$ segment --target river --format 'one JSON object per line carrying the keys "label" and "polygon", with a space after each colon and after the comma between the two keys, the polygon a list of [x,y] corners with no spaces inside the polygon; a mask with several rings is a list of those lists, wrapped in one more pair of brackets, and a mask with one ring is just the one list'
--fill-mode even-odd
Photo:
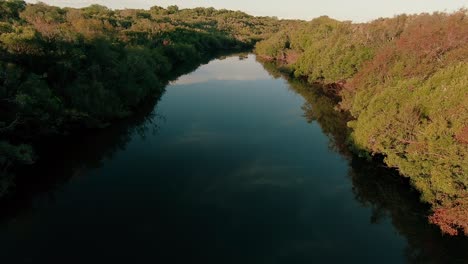
{"label": "river", "polygon": [[333,101],[298,81],[288,80],[272,68],[257,61],[253,54],[218,58],[171,83],[155,106],[131,119],[91,135],[81,136],[68,143],[58,142],[50,149],[51,154],[19,179],[14,192],[0,203],[0,259],[4,263],[318,263],[466,263],[468,246],[466,238],[450,238],[442,236],[437,228],[426,223],[427,207],[419,203],[417,194],[404,179],[378,162],[368,162],[353,156],[345,147],[346,125],[341,113],[335,111]]}

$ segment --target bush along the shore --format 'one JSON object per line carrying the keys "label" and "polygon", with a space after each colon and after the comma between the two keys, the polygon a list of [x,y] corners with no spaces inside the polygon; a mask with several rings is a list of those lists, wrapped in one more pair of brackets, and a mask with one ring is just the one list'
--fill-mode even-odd
{"label": "bush along the shore", "polygon": [[156,6],[148,10],[112,10],[100,5],[94,5],[80,9],[49,6],[43,3],[28,4],[20,0],[0,0],[0,170],[2,181],[7,177],[11,168],[19,164],[29,164],[35,160],[31,143],[42,136],[61,135],[85,128],[97,128],[106,126],[113,121],[129,115],[145,100],[160,96],[168,80],[175,78],[187,68],[201,63],[204,58],[218,52],[235,51],[253,47],[253,43],[278,31],[292,21],[282,21],[272,17],[254,17],[238,11],[218,10],[211,8],[180,9],[175,6],[166,9]]}
{"label": "bush along the shore", "polygon": [[468,234],[468,21],[467,10],[460,10],[451,14],[441,13],[413,15],[402,15],[387,19],[379,19],[368,23],[356,24],[336,21],[326,16],[296,25],[294,29],[280,32],[256,45],[256,53],[265,59],[281,62],[294,76],[305,79],[311,83],[322,83],[333,95],[340,97],[339,108],[343,111],[349,111],[353,119],[348,124],[352,131],[349,138],[350,147],[363,155],[383,155],[388,166],[396,168],[403,176],[409,177],[412,184],[421,194],[421,199],[432,206],[433,213],[428,219],[439,226],[443,232],[451,235]]}

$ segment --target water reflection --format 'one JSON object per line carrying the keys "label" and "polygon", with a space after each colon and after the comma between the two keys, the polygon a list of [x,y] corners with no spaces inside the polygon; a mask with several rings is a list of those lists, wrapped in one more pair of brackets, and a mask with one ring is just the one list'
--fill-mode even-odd
{"label": "water reflection", "polygon": [[165,118],[152,111],[158,99],[154,99],[146,102],[132,117],[121,121],[107,128],[88,131],[71,136],[46,140],[37,146],[38,153],[41,158],[35,166],[28,167],[16,172],[15,183],[0,201],[0,218],[7,220],[24,211],[30,210],[33,206],[34,199],[41,197],[48,199],[54,199],[54,191],[71,180],[85,175],[90,169],[102,167],[104,162],[113,158],[116,153],[125,150],[126,146],[133,136],[139,136],[143,138],[157,132],[159,123],[163,122]]}
{"label": "water reflection", "polygon": [[345,113],[336,110],[336,99],[325,96],[321,87],[308,85],[299,80],[290,78],[287,73],[279,71],[277,66],[271,63],[260,62],[273,78],[286,78],[291,88],[306,100],[302,108],[307,122],[319,122],[323,132],[330,138],[330,148],[346,157],[350,162],[349,176],[353,185],[353,192],[357,200],[365,206],[372,208],[372,214],[369,221],[374,224],[378,224],[388,217],[392,220],[392,224],[407,241],[407,246],[405,250],[405,255],[409,263],[466,263],[468,259],[468,239],[464,237],[452,237],[442,236],[439,229],[432,225],[428,224],[429,206],[420,203],[417,191],[411,188],[407,179],[403,178],[394,170],[387,169],[381,162],[370,162],[354,156],[349,150],[346,143],[349,130],[346,124],[350,117]]}
{"label": "water reflection", "polygon": [[389,217],[392,221],[393,226],[398,230],[399,234],[405,237],[407,241],[407,246],[405,250],[405,255],[409,263],[465,263],[468,258],[468,239],[461,237],[452,237],[442,236],[439,229],[433,225],[429,225],[427,221],[428,207],[422,205],[419,201],[417,192],[411,189],[407,181],[395,173],[383,167],[368,163],[354,157],[351,164],[352,168],[349,174],[353,184],[353,190],[357,200],[366,206],[372,208],[372,216],[369,221],[377,225],[384,217]]}
{"label": "water reflection", "polygon": [[254,64],[246,63],[247,64],[237,63],[231,63],[237,60],[244,60],[247,58],[245,53],[238,56],[221,57],[193,73],[193,74],[181,76],[176,82],[179,85],[186,85],[206,82],[215,80],[220,81],[238,81],[261,80],[267,80],[271,77],[261,68]]}
{"label": "water reflection", "polygon": [[[28,203],[38,194],[51,192],[59,186],[66,183],[72,178],[85,174],[88,169],[101,167],[105,159],[109,160],[119,151],[124,151],[132,136],[137,135],[142,138],[155,134],[158,129],[158,123],[165,122],[165,117],[153,111],[160,97],[147,99],[132,116],[118,122],[107,128],[80,132],[70,136],[60,138],[44,139],[34,144],[37,152],[37,156],[41,157],[38,163],[33,166],[23,168],[7,174],[3,173],[0,179],[0,207],[4,207],[0,215],[7,215],[9,211],[21,210],[29,207],[26,205],[18,205],[18,203]],[[201,65],[205,65],[214,58],[229,58],[223,53],[215,53],[213,54],[206,54],[198,61],[192,61],[178,66],[162,83],[168,83],[195,70]],[[40,177],[30,176],[36,174],[40,171]],[[238,55],[243,57],[245,52]]]}
{"label": "water reflection", "polygon": [[[152,102],[135,117],[110,128],[56,143],[50,156],[31,170],[21,173],[15,193],[0,203],[0,252],[5,259],[19,262],[82,263],[91,258],[96,261],[136,262],[271,263],[361,263],[365,262],[396,263],[406,260],[415,263],[463,263],[466,258],[467,241],[463,238],[446,238],[425,220],[427,209],[419,203],[417,195],[403,178],[384,168],[381,163],[369,163],[356,158],[346,148],[346,115],[334,110],[335,101],[322,95],[319,89],[307,86],[299,81],[289,80],[269,64],[263,64],[268,73],[252,58],[239,55],[210,63],[191,75],[209,75],[204,82],[186,82],[183,78],[173,84],[154,110]],[[230,68],[239,70],[240,78],[229,78]],[[219,80],[219,68],[225,69],[226,80]],[[259,74],[254,79],[251,72]],[[268,74],[278,79],[272,81]]]}

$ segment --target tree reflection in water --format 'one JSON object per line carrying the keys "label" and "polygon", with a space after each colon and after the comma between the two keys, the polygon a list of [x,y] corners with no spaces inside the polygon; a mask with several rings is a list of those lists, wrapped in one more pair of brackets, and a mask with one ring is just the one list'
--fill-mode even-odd
{"label": "tree reflection in water", "polygon": [[[40,159],[36,164],[20,168],[0,178],[0,218],[8,219],[9,216],[14,216],[18,211],[27,210],[31,207],[32,199],[42,193],[53,197],[53,191],[73,178],[82,175],[87,169],[101,167],[104,160],[112,158],[114,154],[125,149],[134,134],[144,138],[150,133],[156,133],[158,128],[158,122],[164,122],[164,117],[154,112],[155,107],[161,97],[156,98],[150,98],[145,102],[129,117],[119,121],[104,129],[92,129],[74,133],[73,135],[43,139],[35,143],[37,155]],[[227,52],[220,52],[211,54],[206,54],[203,58],[186,63],[175,69],[163,82],[168,83],[183,75],[191,72],[215,58],[225,58]],[[244,52],[238,55],[243,56]]]}
{"label": "tree reflection in water", "polygon": [[465,263],[468,258],[468,239],[464,237],[451,237],[443,236],[437,227],[429,224],[427,219],[430,207],[420,202],[418,192],[411,187],[407,179],[403,177],[395,170],[386,168],[381,160],[368,161],[352,154],[348,147],[347,140],[350,131],[347,126],[348,114],[336,110],[337,100],[324,94],[323,89],[319,86],[308,85],[303,81],[291,78],[286,72],[282,72],[280,66],[260,61],[266,70],[275,78],[285,78],[288,82],[291,89],[302,96],[305,100],[303,107],[305,119],[309,122],[316,122],[320,125],[322,130],[330,139],[329,144],[330,148],[344,156],[350,163],[349,177],[352,182],[355,198],[363,205],[372,209],[371,223],[376,224],[385,216],[390,217],[392,223],[400,235],[404,236],[407,241],[406,256],[409,263]]}
{"label": "tree reflection in water", "polygon": [[[399,234],[407,239],[406,256],[409,263],[461,263],[468,258],[468,240],[462,237],[454,238],[442,236],[439,229],[427,223],[428,207],[419,202],[418,193],[410,188],[407,180],[395,171],[384,167],[381,161],[367,161],[354,156],[347,147],[347,135],[349,131],[346,124],[349,117],[344,113],[335,110],[336,99],[325,96],[319,86],[311,87],[298,80],[292,80],[277,70],[275,65],[263,64],[266,70],[275,78],[284,78],[288,80],[290,89],[303,97],[306,101],[302,107],[307,122],[317,122],[323,131],[329,138],[329,147],[346,158],[349,164],[349,178],[353,185],[353,192],[357,201],[366,207],[371,208],[373,212],[369,222],[377,224],[388,217]],[[40,150],[49,155],[33,167],[19,173],[16,190],[0,202],[0,221],[7,222],[31,211],[38,196],[44,196],[48,199],[54,199],[54,194],[58,188],[73,179],[85,174],[88,169],[102,166],[104,161],[110,159],[117,153],[125,149],[134,134],[144,137],[158,131],[158,125],[165,119],[152,110],[158,99],[149,102],[133,117],[102,130],[92,131],[76,136],[55,140],[52,148],[49,141]],[[257,225],[265,227],[265,233],[271,233],[279,224],[272,219],[270,225],[263,223]],[[237,204],[240,212],[249,212],[245,205],[249,199],[243,203]],[[195,208],[189,208],[189,212],[199,216],[202,222],[206,221]],[[298,209],[285,207],[285,214],[292,214]],[[278,211],[271,211],[272,216],[278,215]],[[205,184],[198,177],[197,184]],[[271,252],[267,246],[265,252]],[[41,177],[36,176],[41,171]],[[176,183],[174,187],[181,188]]]}

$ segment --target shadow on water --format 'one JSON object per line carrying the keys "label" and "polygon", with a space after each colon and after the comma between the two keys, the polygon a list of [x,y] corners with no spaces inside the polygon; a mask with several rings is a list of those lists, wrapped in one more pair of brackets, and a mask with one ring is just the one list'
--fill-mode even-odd
{"label": "shadow on water", "polygon": [[276,64],[259,61],[272,77],[286,79],[291,89],[302,96],[306,100],[302,108],[307,122],[317,122],[323,131],[329,138],[329,148],[345,157],[350,162],[349,176],[352,182],[355,198],[363,205],[372,209],[372,215],[369,221],[373,224],[377,224],[388,215],[399,234],[406,238],[408,244],[405,250],[405,255],[409,263],[465,263],[468,259],[468,239],[464,237],[453,237],[443,236],[437,227],[428,223],[429,206],[420,202],[418,192],[411,187],[408,180],[402,176],[395,170],[385,167],[382,161],[367,161],[352,154],[347,145],[347,139],[350,131],[347,125],[349,114],[336,110],[337,100],[325,95],[321,87],[309,85],[302,81],[292,78],[285,72],[279,71]]}
{"label": "shadow on water", "polygon": [[[0,177],[0,218],[7,219],[15,215],[18,211],[27,210],[31,207],[32,200],[38,195],[43,194],[53,196],[53,191],[73,178],[78,177],[90,169],[101,167],[104,160],[112,159],[113,155],[124,150],[134,134],[143,138],[152,133],[157,133],[159,123],[164,121],[164,117],[154,112],[155,107],[162,95],[146,100],[130,117],[120,120],[105,128],[99,129],[89,129],[77,132],[72,135],[41,139],[34,143],[36,154],[39,158],[37,162],[31,166],[25,166]],[[180,76],[194,71],[200,66],[208,63],[215,58],[222,60],[230,56],[238,55],[242,59],[247,53],[236,53],[218,52],[218,53],[206,54],[200,59],[187,62],[174,69],[164,82],[168,83],[175,80]]]}
{"label": "shadow on water", "polygon": [[114,154],[125,149],[133,134],[137,134],[143,137],[149,133],[157,133],[157,123],[164,119],[153,112],[154,106],[159,99],[154,99],[146,102],[132,117],[118,122],[106,128],[86,131],[65,137],[58,137],[53,140],[48,139],[36,146],[37,153],[40,158],[37,163],[29,167],[25,167],[18,171],[13,188],[0,202],[0,216],[7,217],[13,216],[20,211],[30,209],[33,198],[43,193],[53,197],[54,190],[76,177],[80,177],[86,170],[101,167],[104,160],[112,158]]}
{"label": "shadow on water", "polygon": [[[264,68],[275,78],[287,78],[291,90],[303,97],[306,101],[302,107],[305,119],[309,122],[317,122],[323,131],[329,138],[329,147],[347,159],[350,165],[348,174],[353,186],[353,192],[356,200],[364,206],[373,209],[369,223],[377,224],[384,218],[389,217],[397,232],[407,240],[405,255],[409,263],[464,263],[468,258],[468,242],[466,238],[453,238],[442,236],[437,228],[427,223],[428,208],[419,202],[418,193],[410,188],[407,180],[394,171],[386,168],[379,162],[369,162],[353,156],[346,144],[348,129],[346,125],[347,114],[335,111],[336,100],[323,95],[320,90],[306,85],[301,81],[293,80],[276,70],[276,66],[263,63]],[[4,224],[22,214],[28,214],[39,196],[45,196],[49,199],[54,199],[54,192],[71,180],[86,174],[87,170],[103,166],[104,161],[110,159],[119,152],[125,149],[128,143],[135,134],[144,137],[158,132],[158,125],[166,120],[152,110],[159,99],[148,102],[133,116],[107,128],[56,140],[43,145],[38,150],[46,154],[42,160],[32,167],[20,172],[13,192],[0,200],[0,223]],[[210,214],[192,207],[186,210],[191,217],[189,222],[187,215],[180,215],[174,210],[167,209],[168,216],[161,216],[163,223],[181,222],[182,230],[165,230],[157,236],[173,239],[165,242],[167,247],[173,246],[177,248],[186,246],[185,251],[192,250],[194,255],[209,251],[202,245],[211,245],[215,250],[217,241],[203,241],[212,236],[224,241],[226,237],[233,236],[236,230],[226,230],[224,234],[211,225],[220,225],[228,221],[239,223],[244,219],[240,215],[254,215],[258,208],[249,205],[249,200],[260,199],[254,195],[241,198],[246,200],[238,203],[239,207],[230,208],[239,219],[235,222],[226,215],[220,214],[218,219],[207,218]],[[271,219],[270,224],[262,219],[250,226],[263,227],[263,229],[249,230],[250,234],[261,233],[260,237],[267,236],[281,224],[281,219]],[[267,245],[253,239],[252,241],[241,241],[250,250],[261,251],[264,246],[263,255],[274,254]],[[280,214],[285,215],[297,213],[298,208],[284,208],[283,212],[272,211],[277,207],[265,205],[263,210],[272,209],[264,214],[274,216]],[[176,237],[190,241],[191,236],[200,238],[200,244],[183,243],[176,241]],[[224,255],[222,251],[213,250],[213,256]],[[178,206],[176,201],[170,201],[171,208]],[[239,232],[242,226],[249,226],[246,222],[245,225],[238,224]],[[190,72],[196,66],[183,71]],[[241,263],[243,255],[239,255],[238,259]],[[281,234],[286,238],[292,234]],[[238,59],[246,57],[241,54]],[[233,252],[223,252],[227,255]],[[291,229],[284,228],[284,232]],[[236,245],[234,240],[232,248]]]}

